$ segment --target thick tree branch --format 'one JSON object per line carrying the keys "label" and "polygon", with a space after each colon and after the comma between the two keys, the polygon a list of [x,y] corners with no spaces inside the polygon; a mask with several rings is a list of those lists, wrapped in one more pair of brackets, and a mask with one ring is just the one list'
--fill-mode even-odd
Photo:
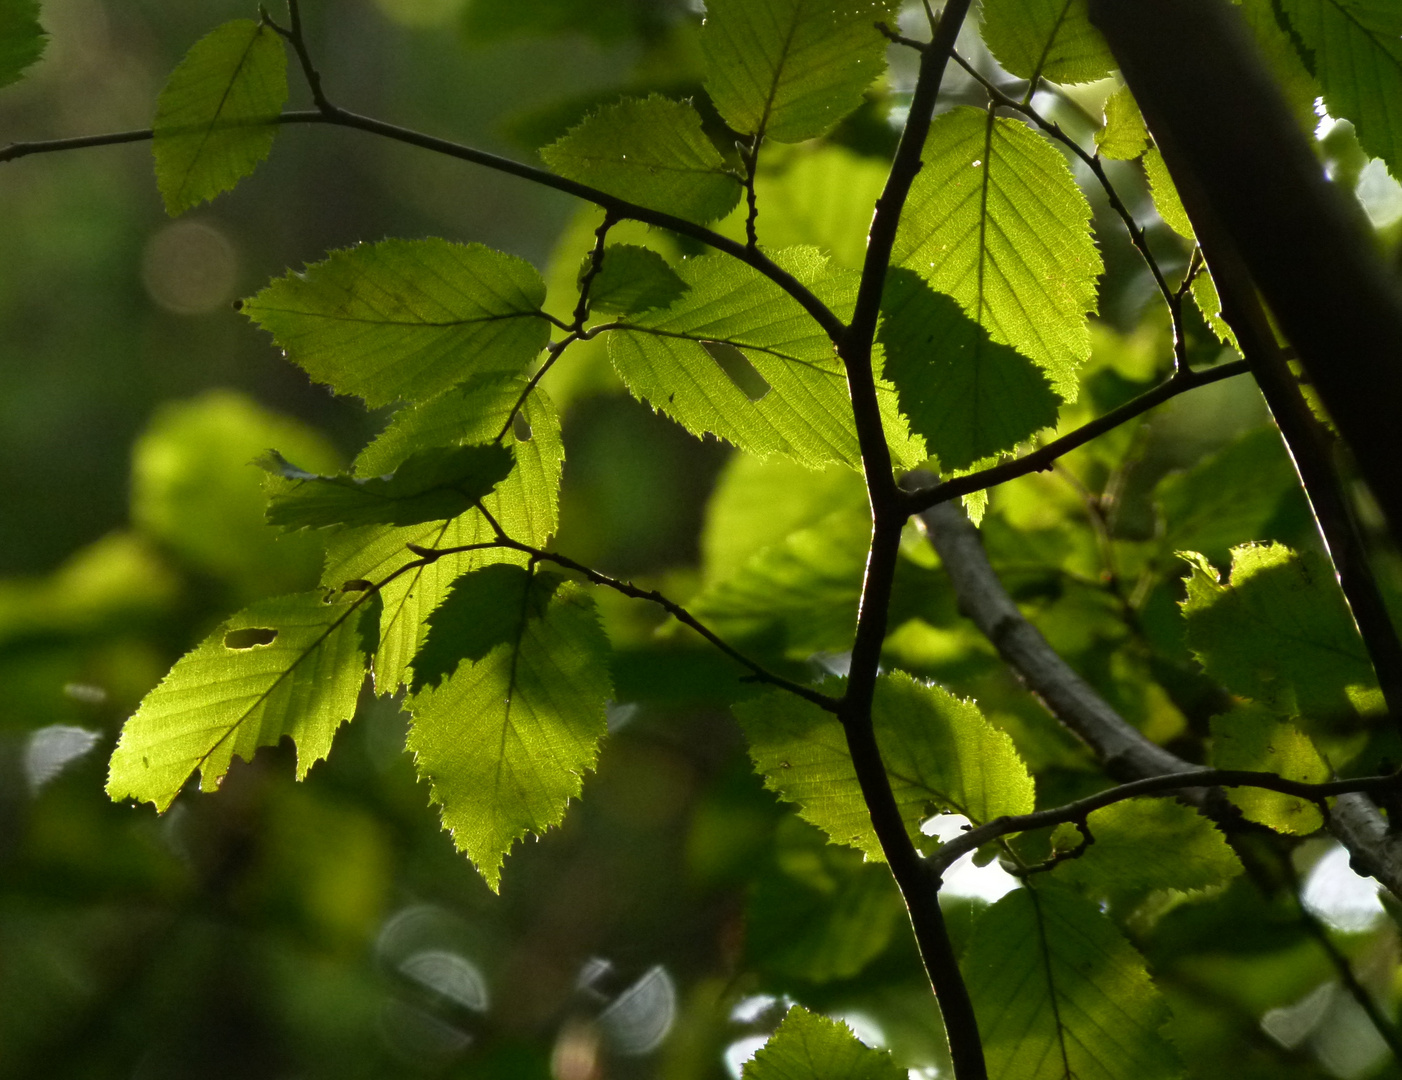
{"label": "thick tree branch", "polygon": [[1328,409],[1397,537],[1402,539],[1402,471],[1396,467],[1395,435],[1402,383],[1402,292],[1332,186],[1270,75],[1240,15],[1227,0],[1089,0],[1090,19],[1104,32],[1161,151],[1195,225],[1210,214],[1240,257]]}
{"label": "thick tree branch", "polygon": [[[1144,737],[1123,719],[1055,651],[1018,610],[989,563],[976,530],[958,507],[946,504],[926,510],[919,518],[949,575],[961,610],[976,624],[1026,686],[1044,702],[1050,712],[1094,751],[1113,776],[1126,779],[1188,773],[1196,767]],[[1385,820],[1365,794],[1339,794],[1330,810],[1329,829],[1349,851],[1355,871],[1373,876],[1402,899],[1402,837],[1390,835]]]}

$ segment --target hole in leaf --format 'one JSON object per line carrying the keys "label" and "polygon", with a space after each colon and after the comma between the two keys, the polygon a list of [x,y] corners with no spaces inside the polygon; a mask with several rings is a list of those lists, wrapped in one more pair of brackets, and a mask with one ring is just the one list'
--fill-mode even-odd
{"label": "hole in leaf", "polygon": [[514,437],[517,442],[529,442],[532,437],[532,430],[530,424],[522,412],[517,412],[513,419],[512,426],[512,432]]}
{"label": "hole in leaf", "polygon": [[260,646],[270,645],[278,635],[278,630],[271,628],[243,628],[228,632],[225,636],[224,643],[227,648],[235,650],[245,650]]}
{"label": "hole in leaf", "polygon": [[736,347],[726,343],[708,341],[701,343],[707,352],[736,387],[752,402],[760,400],[770,389],[768,382],[754,367],[745,355]]}

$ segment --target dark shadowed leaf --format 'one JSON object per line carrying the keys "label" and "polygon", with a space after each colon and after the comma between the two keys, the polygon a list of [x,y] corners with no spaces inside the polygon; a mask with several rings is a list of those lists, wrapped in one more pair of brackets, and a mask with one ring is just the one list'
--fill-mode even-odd
{"label": "dark shadowed leaf", "polygon": [[[681,297],[688,287],[659,253],[640,246],[620,244],[606,248],[600,272],[593,278],[589,293],[590,310],[628,315],[668,306]],[[592,261],[587,256],[581,270],[581,278]]]}
{"label": "dark shadowed leaf", "polygon": [[26,69],[40,58],[47,43],[47,35],[38,20],[40,4],[35,0],[0,0],[0,88],[19,80]]}

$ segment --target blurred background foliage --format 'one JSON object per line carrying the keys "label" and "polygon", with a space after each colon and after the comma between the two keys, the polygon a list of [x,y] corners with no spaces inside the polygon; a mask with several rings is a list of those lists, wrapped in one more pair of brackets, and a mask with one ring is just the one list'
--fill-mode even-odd
{"label": "blurred background foliage", "polygon": [[[752,774],[726,705],[753,692],[727,661],[625,599],[599,596],[615,645],[618,700],[601,766],[561,829],[512,853],[498,898],[451,847],[403,750],[404,722],[394,702],[367,698],[330,759],[299,786],[283,749],[234,768],[218,796],[186,794],[165,817],[105,800],[104,763],[124,719],[176,658],[237,606],[316,583],[319,550],[304,534],[278,538],[264,526],[256,454],[273,445],[306,467],[327,471],[348,460],[383,421],[309,383],[234,312],[231,301],[334,248],[394,235],[476,240],[529,259],[546,273],[563,314],[598,216],[557,194],[352,132],[288,129],[254,180],[173,223],[163,215],[144,144],[34,158],[0,167],[0,506],[0,1078],[726,1077],[775,1024],[788,998],[842,1017],[925,1076],[943,1064],[938,1022],[889,876],[781,811]],[[1179,549],[1196,548],[1221,566],[1242,540],[1315,543],[1290,464],[1252,387],[1239,380],[1201,390],[996,495],[982,529],[995,565],[1042,630],[1137,726],[1186,757],[1202,761],[1208,720],[1222,705],[1183,645]],[[768,664],[811,676],[846,646],[865,552],[865,505],[856,475],[740,459],[714,441],[699,442],[622,393],[597,343],[577,347],[546,383],[565,410],[566,464],[559,549],[602,569],[665,588]],[[593,106],[629,92],[698,93],[697,6],[671,0],[342,0],[306,8],[327,89],[344,106],[527,160]],[[1394,1067],[1320,944],[1322,934],[1388,1010],[1398,1001],[1396,928],[1323,840],[1286,853],[1247,835],[1259,865],[1214,896],[1155,893],[1117,914],[1176,1006],[1175,1039],[1199,1077],[1365,1077]],[[45,0],[50,50],[28,79],[0,94],[0,140],[51,138],[147,126],[164,76],[202,33],[251,10],[235,0]],[[1104,783],[1081,748],[1019,690],[954,606],[933,554],[912,534],[889,652],[893,662],[977,698],[1037,771],[1044,805],[1087,793]],[[759,183],[767,243],[815,242],[854,266],[911,80],[909,60],[895,55],[890,76],[827,142],[774,152]],[[1170,362],[1168,332],[1135,256],[1098,205],[1106,266],[1092,360],[1069,426],[1147,389]],[[1320,152],[1392,243],[1402,197],[1337,124]],[[1154,216],[1135,166],[1109,164],[1169,270],[1184,265],[1187,250]],[[946,892],[955,930],[1006,883],[970,865]],[[1089,136],[1108,85],[1038,101],[1079,137]],[[1402,759],[1390,737],[1367,739],[1344,726],[1328,747],[1360,769]],[[624,225],[613,237],[685,255],[676,239]],[[952,75],[944,103],[983,103],[975,84]],[[1200,324],[1190,344],[1194,361],[1211,362],[1221,348]],[[1315,914],[1303,917],[1292,890],[1303,875]]]}

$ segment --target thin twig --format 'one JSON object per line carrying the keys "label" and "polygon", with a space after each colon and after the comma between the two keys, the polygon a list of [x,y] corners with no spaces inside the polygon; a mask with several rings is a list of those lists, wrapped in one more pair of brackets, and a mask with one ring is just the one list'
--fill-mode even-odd
{"label": "thin twig", "polygon": [[1186,368],[1177,371],[1161,384],[1101,416],[1021,457],[976,472],[942,481],[930,486],[904,492],[905,505],[909,514],[918,514],[942,503],[998,485],[1028,474],[1049,469],[1057,459],[1113,429],[1182,393],[1248,372],[1250,366],[1244,361],[1234,361],[1211,368],[1197,371]]}

